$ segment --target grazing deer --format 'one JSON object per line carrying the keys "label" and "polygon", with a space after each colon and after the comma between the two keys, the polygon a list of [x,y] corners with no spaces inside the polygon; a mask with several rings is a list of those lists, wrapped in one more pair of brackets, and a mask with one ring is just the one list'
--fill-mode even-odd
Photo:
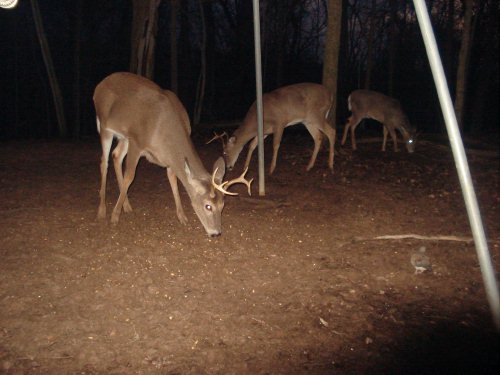
{"label": "grazing deer", "polygon": [[390,133],[394,146],[394,151],[398,152],[396,129],[402,134],[407,149],[410,153],[414,152],[415,146],[415,131],[411,125],[398,100],[374,91],[366,90],[355,90],[349,95],[348,102],[349,109],[352,113],[345,126],[341,144],[344,145],[347,137],[348,131],[350,128],[352,148],[356,151],[355,130],[361,120],[366,118],[373,119],[383,124],[383,138],[382,151],[386,150],[387,135]]}
{"label": "grazing deer", "polygon": [[[207,172],[195,149],[190,137],[191,131],[188,114],[176,95],[168,90],[164,90],[149,80],[134,74],[122,72],[112,74],[98,84],[93,97],[96,111],[97,125],[102,147],[100,201],[98,212],[98,219],[104,219],[106,215],[106,206],[105,201],[108,160],[114,137],[119,141],[112,153],[114,165],[120,191],[120,195],[112,213],[111,222],[117,224],[122,208],[127,212],[132,210],[127,195],[128,189],[134,178],[137,165],[140,157],[144,156],[151,162],[167,169],[167,175],[174,197],[178,219],[183,225],[188,222],[182,206],[176,179],[180,179],[188,194],[195,212],[209,236],[217,236],[221,234],[221,215],[224,205],[224,194],[233,194],[225,190],[234,183],[246,183],[250,192],[250,181],[244,180],[244,173],[236,180],[222,182],[225,171],[224,159],[220,158],[215,162],[212,176]],[[122,165],[125,155],[127,158],[124,176],[122,170]]]}
{"label": "grazing deer", "polygon": [[[284,128],[296,124],[303,123],[311,135],[314,141],[314,149],[307,168],[308,171],[313,167],[321,144],[322,132],[328,137],[330,147],[328,165],[333,170],[334,156],[334,146],[336,131],[328,122],[327,118],[332,105],[332,96],[324,86],[314,83],[301,83],[283,87],[263,95],[264,129],[264,138],[273,133],[273,154],[269,174],[273,173],[276,167],[277,156]],[[244,168],[248,168],[254,150],[258,144],[256,103],[254,102],[240,126],[224,145],[224,155],[229,171],[233,168],[243,147],[251,140]]]}

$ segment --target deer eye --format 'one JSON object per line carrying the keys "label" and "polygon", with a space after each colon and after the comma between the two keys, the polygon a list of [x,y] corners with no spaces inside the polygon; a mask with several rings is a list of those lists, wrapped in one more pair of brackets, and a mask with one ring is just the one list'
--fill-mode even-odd
{"label": "deer eye", "polygon": [[210,204],[206,204],[205,207],[206,210],[211,211],[212,211],[212,206]]}

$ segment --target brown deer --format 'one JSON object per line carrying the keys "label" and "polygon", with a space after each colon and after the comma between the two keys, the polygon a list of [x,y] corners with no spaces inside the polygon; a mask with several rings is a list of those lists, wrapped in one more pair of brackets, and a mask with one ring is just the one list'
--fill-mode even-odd
{"label": "brown deer", "polygon": [[[300,83],[283,87],[263,95],[264,129],[264,138],[273,133],[273,154],[269,174],[273,173],[276,167],[277,157],[283,132],[286,127],[300,123],[304,124],[314,140],[314,149],[306,171],[308,171],[313,167],[320,147],[323,133],[327,136],[330,144],[328,166],[333,170],[334,158],[334,145],[336,133],[335,128],[330,125],[327,118],[332,105],[332,96],[324,86],[316,83]],[[258,144],[257,133],[257,122],[256,103],[254,102],[240,126],[224,145],[224,155],[229,171],[233,168],[243,147],[251,140],[244,168],[248,168],[254,150]]]}
{"label": "brown deer", "polygon": [[[117,224],[122,208],[127,212],[132,210],[127,195],[128,189],[134,178],[139,159],[143,156],[149,161],[167,169],[167,175],[174,197],[178,219],[183,225],[188,222],[182,206],[177,183],[177,178],[181,181],[189,196],[195,212],[209,236],[217,236],[221,234],[221,215],[224,205],[224,194],[234,194],[225,190],[234,183],[246,183],[250,192],[250,181],[244,180],[244,173],[236,180],[222,182],[225,171],[224,159],[220,158],[215,162],[212,175],[207,172],[197,153],[190,137],[191,130],[188,114],[179,100],[173,92],[162,89],[150,80],[131,73],[120,72],[112,74],[98,84],[93,97],[96,111],[97,125],[102,147],[100,201],[98,212],[98,219],[104,219],[106,215],[105,197],[106,193],[106,182],[109,154],[115,137],[118,142],[112,153],[115,171],[121,193],[111,215],[111,223]],[[125,155],[127,158],[124,176],[122,170],[122,165]]]}
{"label": "brown deer", "polygon": [[368,90],[355,90],[349,95],[348,102],[349,109],[352,113],[345,126],[341,144],[344,145],[350,128],[352,149],[356,150],[355,130],[359,123],[364,119],[373,119],[383,124],[383,138],[382,151],[386,150],[387,135],[390,134],[394,145],[394,151],[398,152],[396,129],[401,133],[407,149],[410,153],[414,152],[415,146],[415,130],[411,125],[398,100],[377,92]]}

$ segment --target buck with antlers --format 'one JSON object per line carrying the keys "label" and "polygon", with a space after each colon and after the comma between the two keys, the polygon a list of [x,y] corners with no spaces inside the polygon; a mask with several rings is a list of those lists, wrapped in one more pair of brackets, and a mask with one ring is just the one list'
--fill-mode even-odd
{"label": "buck with antlers", "polygon": [[[283,87],[263,95],[264,129],[264,138],[273,133],[273,154],[269,174],[273,173],[276,167],[277,157],[283,132],[286,127],[297,124],[303,123],[311,135],[314,141],[314,149],[307,168],[308,171],[313,167],[321,144],[322,134],[326,135],[329,141],[329,152],[328,167],[333,170],[334,156],[335,128],[328,123],[328,115],[332,105],[332,96],[324,86],[316,83],[300,83]],[[233,168],[244,146],[251,140],[244,168],[248,168],[253,152],[258,144],[257,133],[257,122],[256,103],[254,102],[243,121],[241,125],[227,141],[223,143],[225,159],[229,170]]]}
{"label": "buck with antlers", "polygon": [[366,118],[375,120],[383,124],[383,138],[382,151],[386,150],[387,135],[390,134],[394,145],[394,151],[398,152],[396,129],[401,133],[407,149],[410,153],[414,152],[415,146],[415,130],[411,125],[398,100],[377,92],[368,90],[355,90],[349,95],[348,102],[349,109],[352,113],[345,126],[341,144],[344,145],[346,141],[348,131],[350,130],[351,136],[351,142],[353,150],[356,150],[355,129],[361,121]]}
{"label": "buck with antlers", "polygon": [[[195,149],[190,137],[191,131],[188,114],[176,95],[168,90],[164,90],[149,80],[134,74],[121,72],[110,75],[97,85],[93,97],[96,111],[97,125],[102,147],[100,201],[98,212],[98,219],[104,219],[106,215],[106,206],[105,201],[108,160],[114,137],[118,142],[112,153],[115,170],[120,190],[120,194],[111,216],[111,223],[118,223],[122,208],[127,212],[132,210],[127,195],[128,189],[134,178],[137,165],[141,156],[145,156],[147,160],[167,169],[167,175],[172,189],[179,221],[184,225],[188,222],[182,206],[176,179],[180,179],[188,194],[195,212],[209,236],[217,236],[221,234],[221,215],[224,205],[224,194],[235,194],[227,191],[228,187],[235,183],[245,183],[250,194],[250,182],[244,179],[245,172],[236,180],[222,182],[225,171],[224,159],[220,158],[215,162],[212,175],[207,172]],[[122,170],[122,165],[125,155],[127,158],[124,176]]]}

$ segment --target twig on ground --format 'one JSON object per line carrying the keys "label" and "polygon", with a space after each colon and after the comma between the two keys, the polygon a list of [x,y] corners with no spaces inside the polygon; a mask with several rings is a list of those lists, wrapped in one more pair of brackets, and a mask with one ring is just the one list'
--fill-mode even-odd
{"label": "twig on ground", "polygon": [[411,238],[423,240],[440,241],[453,241],[471,243],[473,242],[473,238],[469,237],[461,237],[450,235],[444,235],[430,236],[414,234],[405,234],[401,235],[386,235],[378,236],[371,239],[374,240],[381,240],[402,239]]}

